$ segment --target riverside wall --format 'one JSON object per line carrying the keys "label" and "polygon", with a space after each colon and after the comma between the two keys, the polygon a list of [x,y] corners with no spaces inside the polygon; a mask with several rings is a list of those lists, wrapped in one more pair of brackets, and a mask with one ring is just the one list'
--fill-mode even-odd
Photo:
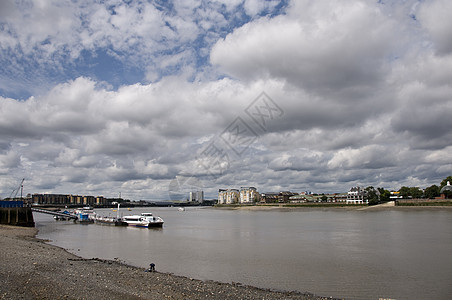
{"label": "riverside wall", "polygon": [[395,205],[398,206],[452,206],[452,199],[440,199],[436,198],[438,199],[404,199],[395,201]]}
{"label": "riverside wall", "polygon": [[17,226],[30,227],[34,227],[35,225],[32,212],[30,207],[8,207],[6,208],[0,208],[0,224]]}

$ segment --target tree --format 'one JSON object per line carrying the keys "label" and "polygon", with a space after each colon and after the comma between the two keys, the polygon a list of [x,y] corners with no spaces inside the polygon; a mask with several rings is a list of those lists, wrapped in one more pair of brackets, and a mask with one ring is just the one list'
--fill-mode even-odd
{"label": "tree", "polygon": [[402,186],[404,187],[400,188],[399,192],[402,197],[406,199],[409,198],[422,198],[423,196],[423,191],[418,187],[410,187]]}
{"label": "tree", "polygon": [[380,194],[380,202],[386,202],[390,201],[390,195],[391,195],[390,191],[386,190],[383,188],[378,188],[378,190]]}
{"label": "tree", "polygon": [[424,192],[424,195],[426,198],[433,199],[438,196],[439,196],[440,190],[440,189],[437,185],[433,185],[431,186],[426,188]]}
{"label": "tree", "polygon": [[410,190],[410,194],[412,197],[413,198],[422,198],[424,194],[424,192],[418,187],[411,187]]}
{"label": "tree", "polygon": [[365,188],[365,189],[367,196],[368,204],[371,205],[375,205],[379,203],[380,202],[379,193],[373,186],[369,186]]}
{"label": "tree", "polygon": [[399,194],[402,198],[406,199],[411,197],[410,188],[405,186],[402,186],[399,190]]}

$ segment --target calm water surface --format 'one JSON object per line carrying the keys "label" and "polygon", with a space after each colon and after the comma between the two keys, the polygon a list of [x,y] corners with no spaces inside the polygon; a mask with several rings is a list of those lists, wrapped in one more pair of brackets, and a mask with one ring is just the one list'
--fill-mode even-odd
{"label": "calm water surface", "polygon": [[[227,282],[235,282],[272,289],[307,291],[323,296],[330,296],[351,299],[452,299],[452,210],[397,210],[371,211],[321,210],[313,209],[286,211],[236,211],[205,208],[191,208],[181,212],[174,208],[152,208],[151,210],[137,209],[131,211],[123,210],[124,215],[150,211],[166,220],[163,229],[148,229],[94,225],[83,225],[62,221],[54,221],[51,216],[34,213],[38,236],[85,258],[119,259],[129,264],[144,268],[154,261],[157,270],[200,279]],[[116,215],[111,210],[104,209],[95,211],[105,215]]]}

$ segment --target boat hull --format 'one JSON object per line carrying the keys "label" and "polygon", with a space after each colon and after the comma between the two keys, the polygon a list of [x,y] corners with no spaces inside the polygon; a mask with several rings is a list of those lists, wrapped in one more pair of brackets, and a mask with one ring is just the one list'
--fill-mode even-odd
{"label": "boat hull", "polygon": [[156,223],[142,224],[137,224],[129,223],[128,226],[144,228],[162,228],[163,226],[163,222],[154,222]]}
{"label": "boat hull", "polygon": [[87,220],[82,220],[78,219],[77,221],[76,219],[76,223],[83,224],[90,224],[94,223],[94,220],[89,219]]}
{"label": "boat hull", "polygon": [[159,228],[163,227],[163,222],[157,222],[155,223],[150,223],[148,226],[148,228]]}

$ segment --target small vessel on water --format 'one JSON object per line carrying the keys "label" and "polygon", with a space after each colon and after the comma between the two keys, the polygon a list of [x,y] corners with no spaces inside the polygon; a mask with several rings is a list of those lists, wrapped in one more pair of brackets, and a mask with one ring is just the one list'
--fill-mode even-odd
{"label": "small vessel on water", "polygon": [[89,214],[81,213],[77,215],[78,217],[79,218],[75,221],[78,223],[83,224],[87,224],[94,223],[94,219],[90,218]]}
{"label": "small vessel on water", "polygon": [[79,208],[74,210],[74,214],[78,216],[78,219],[75,221],[81,224],[85,224],[94,223],[95,213],[91,207],[82,207],[84,208]]}
{"label": "small vessel on water", "polygon": [[162,227],[164,222],[162,218],[160,217],[156,217],[151,213],[143,213],[140,215],[134,215],[124,216],[123,218],[124,222],[125,222],[130,226],[149,228],[154,227]]}

